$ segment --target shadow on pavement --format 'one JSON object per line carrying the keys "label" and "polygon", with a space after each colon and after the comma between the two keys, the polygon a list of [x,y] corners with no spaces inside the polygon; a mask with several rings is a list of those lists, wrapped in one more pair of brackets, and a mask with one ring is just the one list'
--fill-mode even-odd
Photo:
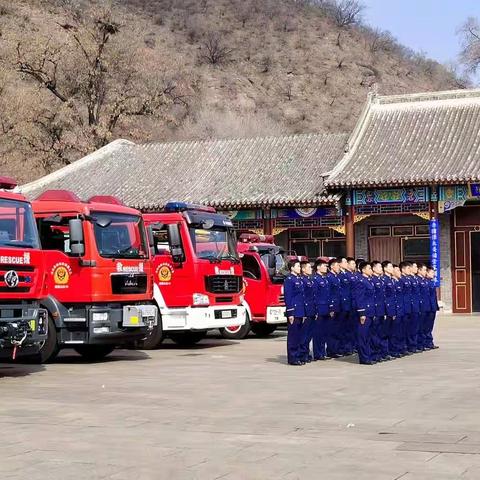
{"label": "shadow on pavement", "polygon": [[55,364],[87,364],[110,363],[122,361],[133,361],[146,360],[151,358],[145,351],[133,350],[117,349],[109,355],[102,359],[96,360],[90,360],[84,358],[72,350],[66,349],[61,351],[59,355],[52,363]]}
{"label": "shadow on pavement", "polygon": [[197,344],[190,346],[185,346],[177,344],[175,342],[168,340],[162,343],[158,350],[179,350],[190,351],[201,350],[218,347],[233,345],[239,344],[239,341],[235,341],[227,340],[222,337],[219,339],[208,337],[204,340],[203,340]]}
{"label": "shadow on pavement", "polygon": [[3,378],[7,378],[22,377],[44,371],[45,369],[44,365],[29,365],[10,362],[12,363],[0,363],[0,380]]}
{"label": "shadow on pavement", "polygon": [[286,355],[278,355],[275,357],[266,358],[265,361],[269,363],[278,363],[286,365],[288,364]]}

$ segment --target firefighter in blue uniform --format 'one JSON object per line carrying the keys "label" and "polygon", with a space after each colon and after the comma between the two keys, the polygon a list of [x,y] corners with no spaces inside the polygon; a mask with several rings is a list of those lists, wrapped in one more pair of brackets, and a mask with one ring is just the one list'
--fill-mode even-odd
{"label": "firefighter in blue uniform", "polygon": [[401,268],[397,265],[393,265],[393,278],[395,291],[396,313],[396,317],[394,322],[392,322],[391,339],[392,351],[393,356],[397,356],[400,357],[405,355],[407,350],[405,339],[404,312],[403,284],[401,280]]}
{"label": "firefighter in blue uniform", "polygon": [[284,297],[285,301],[288,333],[287,340],[287,351],[288,363],[291,365],[303,365],[302,356],[302,329],[305,316],[304,284],[300,276],[301,272],[300,261],[296,260],[292,260],[289,264],[290,273],[286,278],[284,282]]}
{"label": "firefighter in blue uniform", "polygon": [[381,263],[375,260],[372,264],[372,269],[373,273],[372,280],[375,290],[375,315],[370,330],[371,334],[372,350],[373,359],[376,361],[382,361],[388,357],[388,341],[385,343],[385,336],[384,332],[385,328],[385,317],[386,313],[385,308],[385,289],[383,281],[383,271]]}
{"label": "firefighter in blue uniform", "polygon": [[316,316],[316,309],[314,295],[314,285],[312,275],[312,265],[307,261],[301,261],[301,276],[304,286],[305,316],[305,318],[302,329],[303,336],[302,334],[301,361],[306,363],[310,363],[312,359],[310,352],[310,344],[313,338],[314,323]]}
{"label": "firefighter in blue uniform", "polygon": [[351,281],[348,262],[346,257],[342,257],[338,259],[341,270],[339,274],[340,282],[340,301],[339,324],[339,353],[342,355],[349,355],[353,354],[353,347],[350,340],[349,330],[350,328],[350,321],[352,306],[352,294],[351,290],[352,286]]}
{"label": "firefighter in blue uniform", "polygon": [[407,332],[407,343],[410,351],[414,353],[422,351],[418,347],[418,333],[421,315],[421,297],[420,284],[418,276],[418,267],[416,262],[411,262],[411,289],[412,311],[410,326],[410,328]]}
{"label": "firefighter in blue uniform", "polygon": [[412,303],[412,267],[411,263],[406,261],[400,263],[401,276],[400,281],[402,286],[403,300],[403,314],[405,338],[405,354],[410,354],[414,353],[413,344],[412,340],[409,339],[410,332],[412,329],[412,310],[413,312]]}
{"label": "firefighter in blue uniform", "polygon": [[352,354],[356,352],[356,347],[357,327],[358,321],[356,313],[355,301],[353,293],[355,287],[355,283],[358,277],[356,269],[356,264],[355,259],[351,257],[347,257],[347,274],[349,278],[350,283],[351,301],[351,310],[349,316],[348,325],[347,348]]}
{"label": "firefighter in blue uniform", "polygon": [[384,273],[383,279],[385,298],[385,311],[386,315],[385,320],[385,327],[383,332],[384,336],[382,340],[387,343],[387,352],[389,356],[396,358],[399,356],[394,344],[393,333],[397,316],[396,288],[393,273],[393,264],[387,260],[382,262],[382,265]]}
{"label": "firefighter in blue uniform", "polygon": [[340,279],[339,275],[340,271],[340,266],[337,259],[331,259],[329,262],[329,267],[330,271],[327,275],[327,279],[330,287],[331,303],[331,310],[327,330],[328,334],[327,343],[327,356],[333,358],[337,358],[341,356],[340,349],[340,327],[339,323],[340,317],[340,305],[341,301],[340,286]]}
{"label": "firefighter in blue uniform", "polygon": [[320,259],[315,262],[314,269],[316,273],[313,275],[314,288],[314,296],[317,316],[314,322],[313,339],[313,361],[326,360],[327,327],[329,323],[331,307],[330,285],[327,279],[328,265],[326,261]]}
{"label": "firefighter in blue uniform", "polygon": [[371,324],[375,315],[375,288],[370,278],[372,274],[372,269],[369,263],[361,261],[358,266],[360,274],[357,278],[354,287],[354,297],[358,322],[357,347],[360,364],[371,365],[375,363],[372,357],[370,333]]}
{"label": "firefighter in blue uniform", "polygon": [[426,330],[431,308],[430,302],[429,287],[428,281],[426,277],[427,271],[426,265],[422,264],[418,264],[417,278],[419,285],[421,303],[420,304],[420,310],[419,324],[417,334],[417,349],[422,351],[426,350]]}
{"label": "firefighter in blue uniform", "polygon": [[437,296],[437,292],[435,278],[435,270],[430,265],[427,269],[427,276],[429,292],[430,309],[428,321],[426,324],[425,336],[426,348],[429,349],[435,349],[440,348],[435,345],[433,338],[433,332],[435,320],[439,308]]}

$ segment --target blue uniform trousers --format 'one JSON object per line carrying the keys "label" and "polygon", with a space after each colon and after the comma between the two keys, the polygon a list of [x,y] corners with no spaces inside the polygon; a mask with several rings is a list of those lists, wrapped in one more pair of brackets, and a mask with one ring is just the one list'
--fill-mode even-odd
{"label": "blue uniform trousers", "polygon": [[415,352],[417,349],[417,336],[420,313],[413,312],[406,318],[408,319],[405,326],[406,332],[406,338],[407,348],[409,352]]}
{"label": "blue uniform trousers", "polygon": [[338,324],[338,351],[335,353],[345,354],[349,352],[348,345],[348,328],[349,312],[342,311],[337,314]]}
{"label": "blue uniform trousers", "polygon": [[302,334],[301,357],[301,361],[306,361],[311,358],[310,353],[310,344],[313,338],[313,334],[315,326],[315,317],[306,317],[303,323],[302,330]]}
{"label": "blue uniform trousers", "polygon": [[419,314],[419,319],[417,327],[418,327],[417,332],[417,349],[425,349],[426,340],[425,336],[426,324],[428,320],[428,312],[423,312]]}
{"label": "blue uniform trousers", "polygon": [[351,311],[348,315],[348,323],[347,321],[348,326],[347,345],[348,353],[353,352],[357,349],[357,328],[358,320],[356,312]]}
{"label": "blue uniform trousers", "polygon": [[313,338],[313,358],[316,360],[322,359],[326,357],[327,330],[327,327],[329,319],[329,315],[318,315],[316,320],[314,321]]}
{"label": "blue uniform trousers", "polygon": [[340,320],[339,313],[335,313],[333,318],[329,315],[327,325],[327,355],[332,356],[340,354]]}
{"label": "blue uniform trousers", "polygon": [[426,317],[424,335],[425,348],[431,348],[434,346],[433,335],[433,330],[436,316],[437,312],[433,311],[434,312],[427,312]]}
{"label": "blue uniform trousers", "polygon": [[382,357],[386,357],[391,353],[389,348],[392,324],[392,317],[387,316],[382,319],[380,319],[379,324],[379,337],[380,349]]}
{"label": "blue uniform trousers", "polygon": [[406,349],[405,343],[405,339],[404,324],[403,317],[398,316],[393,319],[392,317],[391,324],[389,344],[389,353],[392,355],[399,355],[404,353]]}
{"label": "blue uniform trousers", "polygon": [[382,352],[381,331],[381,322],[379,317],[372,317],[370,328],[370,332],[371,358],[374,361],[379,361],[383,356]]}
{"label": "blue uniform trousers", "polygon": [[295,317],[293,323],[288,322],[287,325],[288,330],[287,339],[287,355],[289,364],[298,362],[302,361],[301,354],[302,340],[302,336],[303,318]]}
{"label": "blue uniform trousers", "polygon": [[357,331],[357,347],[359,358],[359,363],[365,363],[373,361],[371,347],[370,330],[372,323],[372,317],[367,317],[364,323],[363,326],[358,318]]}

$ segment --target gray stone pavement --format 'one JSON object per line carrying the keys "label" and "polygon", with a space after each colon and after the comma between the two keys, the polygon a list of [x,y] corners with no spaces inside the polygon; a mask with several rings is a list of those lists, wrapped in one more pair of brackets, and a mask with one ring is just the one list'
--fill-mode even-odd
{"label": "gray stone pavement", "polygon": [[285,366],[285,332],[279,332],[269,339],[250,338],[239,343],[209,337],[198,348],[187,350],[171,345],[154,352],[117,350],[110,360],[95,364],[84,363],[73,353],[65,351],[56,363],[42,367],[0,364],[0,479],[63,479],[149,480],[154,479],[329,479],[384,480],[441,479],[480,479],[480,365],[477,352],[480,345],[480,317],[443,316],[437,324],[437,340],[441,349],[373,366],[361,366],[345,359],[320,362],[302,367]]}

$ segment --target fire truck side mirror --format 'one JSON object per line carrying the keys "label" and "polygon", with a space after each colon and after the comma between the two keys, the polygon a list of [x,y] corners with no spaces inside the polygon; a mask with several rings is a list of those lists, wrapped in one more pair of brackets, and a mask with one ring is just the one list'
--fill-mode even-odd
{"label": "fire truck side mirror", "polygon": [[78,219],[71,219],[69,222],[70,249],[73,256],[81,257],[85,254],[85,250],[83,230],[83,224],[82,220]]}
{"label": "fire truck side mirror", "polygon": [[183,249],[181,237],[179,227],[177,224],[168,224],[167,227],[169,241],[171,249],[172,260],[176,263],[181,263],[185,262],[186,258],[185,257],[185,253]]}

